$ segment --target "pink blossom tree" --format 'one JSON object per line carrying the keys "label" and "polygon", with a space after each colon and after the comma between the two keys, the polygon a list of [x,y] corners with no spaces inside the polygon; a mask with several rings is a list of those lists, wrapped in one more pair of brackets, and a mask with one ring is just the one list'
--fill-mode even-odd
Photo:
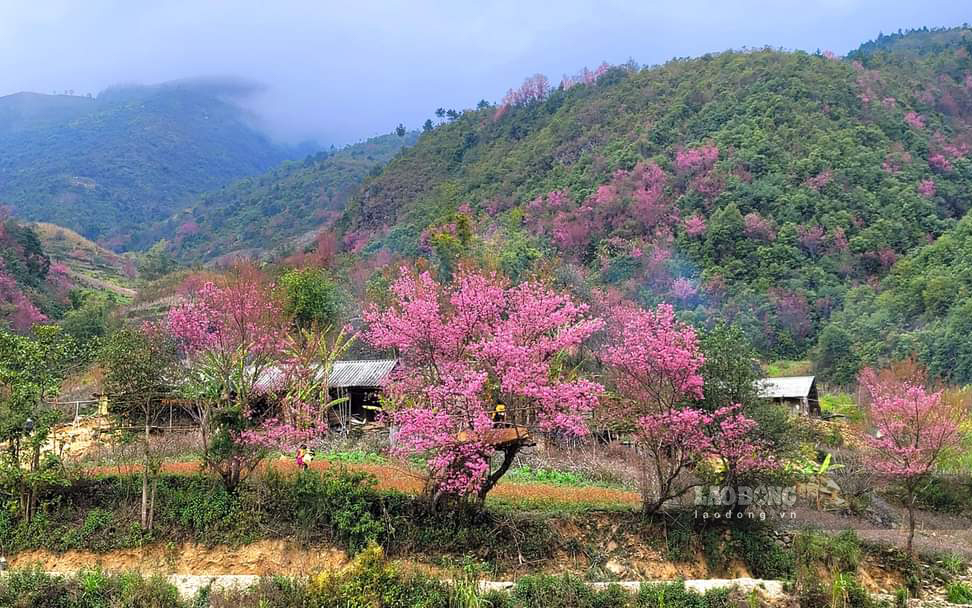
{"label": "pink blossom tree", "polygon": [[759,456],[766,448],[756,437],[757,423],[742,413],[740,404],[728,404],[709,412],[694,404],[703,398],[702,366],[704,361],[694,328],[675,319],[673,308],[664,304],[651,312],[627,303],[612,306],[608,318],[608,341],[598,355],[606,365],[617,405],[611,416],[629,426],[641,457],[641,488],[644,513],[653,513],[670,501],[679,498],[708,477],[715,476],[735,489],[743,475],[772,466],[772,460]]}
{"label": "pink blossom tree", "polygon": [[815,225],[813,226],[798,226],[797,231],[798,241],[802,248],[815,257],[820,251],[823,244],[825,232],[821,226]]}
{"label": "pink blossom tree", "polygon": [[198,412],[204,435],[204,465],[219,474],[228,488],[235,488],[267,454],[265,448],[245,434],[253,428],[255,422],[251,407],[269,370],[280,361],[287,344],[288,320],[273,295],[273,286],[253,265],[238,263],[220,283],[207,282],[195,294],[170,310],[163,326],[176,341],[186,359],[190,372],[187,390],[199,405]]}
{"label": "pink blossom tree", "polygon": [[747,236],[767,242],[775,240],[776,236],[776,228],[772,220],[765,218],[756,212],[750,212],[744,216],[744,230]]}
{"label": "pink blossom tree", "polygon": [[936,190],[936,186],[934,180],[930,179],[926,179],[921,181],[918,185],[917,190],[920,196],[924,198],[930,198],[934,197]]}
{"label": "pink blossom tree", "polygon": [[[528,423],[543,431],[575,436],[587,434],[586,418],[603,390],[600,385],[577,375],[565,362],[603,323],[588,316],[586,305],[575,303],[570,297],[534,282],[511,286],[498,277],[462,269],[452,284],[444,285],[427,273],[416,275],[403,269],[391,288],[395,299],[389,307],[372,306],[367,310],[365,339],[378,349],[394,349],[401,360],[385,389],[392,402],[389,421],[397,428],[393,449],[400,455],[425,455],[428,475],[426,490],[434,508],[445,498],[482,501],[508,469],[517,453],[529,440],[524,424]],[[497,403],[505,405],[507,426],[498,428],[494,415]],[[503,461],[493,469],[492,455],[500,451]]]}
{"label": "pink blossom tree", "polygon": [[694,328],[676,320],[673,308],[665,303],[650,312],[628,303],[614,305],[609,311],[608,342],[600,351],[599,357],[606,365],[618,403],[611,417],[633,430],[641,456],[641,486],[643,509],[646,513],[656,512],[665,502],[683,495],[696,484],[687,480],[687,473],[700,461],[711,444],[702,430],[706,418],[703,411],[682,405],[702,398],[703,381],[700,370],[704,361]]}
{"label": "pink blossom tree", "polygon": [[970,421],[969,406],[964,401],[947,398],[945,391],[929,389],[925,381],[926,371],[911,361],[894,364],[888,369],[879,372],[869,368],[862,371],[859,378],[861,399],[872,433],[864,434],[863,439],[867,449],[868,462],[873,469],[898,482],[905,491],[909,519],[907,550],[912,553],[915,528],[915,506],[916,492],[934,471],[948,453],[959,448],[963,437],[959,429]]}
{"label": "pink blossom tree", "polygon": [[738,507],[739,489],[741,483],[746,475],[774,469],[778,466],[770,451],[769,446],[757,437],[758,423],[743,413],[741,404],[736,403],[718,408],[708,420],[708,431],[711,442],[708,451],[711,459],[715,460],[721,473],[720,480],[725,487],[732,489],[733,501],[727,506],[734,510]]}
{"label": "pink blossom tree", "polygon": [[47,316],[40,311],[21,289],[14,278],[5,272],[0,265],[0,314],[14,331],[21,333],[27,333],[33,325],[47,320]]}
{"label": "pink blossom tree", "polygon": [[913,111],[909,111],[904,115],[904,121],[911,127],[919,130],[925,128],[925,121],[924,117],[917,113]]}
{"label": "pink blossom tree", "polygon": [[832,181],[833,175],[832,170],[827,169],[810,178],[805,181],[805,185],[814,191],[818,191],[824,187]]}
{"label": "pink blossom tree", "polygon": [[692,237],[701,236],[706,231],[706,224],[703,217],[696,213],[686,218],[683,222],[685,233]]}
{"label": "pink blossom tree", "polygon": [[677,150],[675,158],[675,165],[677,170],[681,173],[690,173],[702,171],[707,171],[712,168],[719,158],[719,150],[717,146],[712,144],[708,144],[695,148]]}

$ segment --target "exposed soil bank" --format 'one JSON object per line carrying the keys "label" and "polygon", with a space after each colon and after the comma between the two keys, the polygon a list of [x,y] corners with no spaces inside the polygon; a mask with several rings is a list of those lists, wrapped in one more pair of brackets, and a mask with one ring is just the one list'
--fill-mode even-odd
{"label": "exposed soil bank", "polygon": [[217,546],[211,547],[189,543],[181,545],[150,545],[142,548],[118,550],[102,553],[75,550],[59,553],[43,550],[30,550],[6,557],[11,568],[23,568],[36,565],[47,571],[75,572],[81,569],[97,567],[107,571],[137,571],[148,574],[222,575],[226,574],[267,575],[300,575],[343,566],[347,561],[347,555],[341,550],[325,547],[303,548],[291,542],[280,540],[263,540],[236,547]]}

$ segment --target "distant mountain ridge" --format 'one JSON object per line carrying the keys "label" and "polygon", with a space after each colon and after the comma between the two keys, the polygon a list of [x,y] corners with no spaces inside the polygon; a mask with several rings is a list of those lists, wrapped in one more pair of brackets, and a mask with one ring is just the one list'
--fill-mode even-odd
{"label": "distant mountain ridge", "polygon": [[148,87],[115,87],[93,97],[21,93],[0,98],[0,198],[20,218],[57,223],[114,248],[126,248],[141,225],[163,219],[191,198],[244,176],[260,173],[297,154],[295,150],[275,144],[255,126],[255,121],[231,99],[241,93],[239,87],[212,82],[188,81]]}
{"label": "distant mountain ridge", "polygon": [[400,135],[393,133],[376,137],[329,152],[322,152],[299,161],[288,161],[264,174],[245,178],[199,197],[191,205],[142,235],[143,240],[165,238],[173,255],[184,262],[205,262],[229,255],[245,255],[249,257],[266,257],[300,248],[311,241],[316,233],[339,218],[349,198],[368,177],[377,173],[402,150],[416,143],[419,132],[407,132]]}

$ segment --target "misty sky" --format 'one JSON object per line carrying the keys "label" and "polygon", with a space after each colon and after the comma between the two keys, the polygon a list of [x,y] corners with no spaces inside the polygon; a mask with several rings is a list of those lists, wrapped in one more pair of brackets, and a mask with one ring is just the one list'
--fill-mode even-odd
{"label": "misty sky", "polygon": [[186,0],[149,2],[138,0],[0,0],[0,95],[26,90],[46,93],[71,89],[79,93],[95,92],[119,82],[151,83],[196,76],[235,76],[262,82],[267,88],[253,104],[278,136],[293,141],[313,137],[324,143],[346,143],[391,130],[400,122],[415,129],[439,107],[465,109],[483,98],[494,101],[528,75],[542,71],[556,84],[562,75],[603,62],[622,63],[632,58],[643,65],[730,48],[769,46],[845,53],[880,32],[922,26],[958,25],[972,19],[972,0],[710,0],[640,1],[584,0],[437,2],[423,0],[395,1]]}

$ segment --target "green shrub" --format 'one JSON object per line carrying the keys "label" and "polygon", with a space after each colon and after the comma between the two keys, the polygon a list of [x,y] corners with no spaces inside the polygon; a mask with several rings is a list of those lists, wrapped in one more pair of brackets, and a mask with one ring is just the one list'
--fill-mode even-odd
{"label": "green shrub", "polygon": [[736,556],[743,560],[750,572],[757,578],[774,579],[790,578],[794,570],[794,564],[793,553],[785,549],[771,534],[771,529],[763,525],[738,525],[730,528],[733,547]]}
{"label": "green shrub", "polygon": [[643,584],[638,592],[636,604],[638,608],[727,608],[731,607],[730,594],[730,588],[708,590],[703,594],[687,589],[683,581],[676,581],[671,583]]}
{"label": "green shrub", "polygon": [[450,590],[443,584],[423,576],[405,575],[392,565],[385,561],[383,551],[373,543],[358,555],[350,565],[338,572],[330,572],[319,575],[312,580],[310,586],[311,594],[320,608],[344,608],[348,606],[381,606],[387,608],[430,608],[449,605]]}
{"label": "green shrub", "polygon": [[510,592],[510,605],[515,608],[623,608],[631,605],[633,597],[616,584],[603,589],[596,590],[579,579],[568,574],[561,576],[537,575],[521,577]]}
{"label": "green shrub", "polygon": [[972,604],[972,585],[964,582],[956,581],[947,585],[946,590],[946,597],[947,601],[956,604],[962,604],[967,605]]}
{"label": "green shrub", "polygon": [[307,540],[324,529],[330,531],[333,539],[346,547],[351,553],[355,553],[371,543],[381,541],[385,531],[375,512],[379,501],[375,479],[366,473],[328,470],[324,472],[306,471],[291,479],[270,472],[263,481],[270,494],[268,508],[276,515],[282,517],[290,515],[302,540]]}
{"label": "green shrub", "polygon": [[932,510],[951,513],[961,513],[969,508],[972,503],[972,483],[965,479],[935,476],[929,479],[927,483],[920,486],[916,492],[916,501],[922,506]]}
{"label": "green shrub", "polygon": [[830,569],[840,572],[856,570],[860,564],[862,553],[860,542],[854,530],[845,530],[834,536],[830,536],[817,530],[803,529],[794,536],[792,553],[797,569],[811,570],[818,564],[826,565]]}
{"label": "green shrub", "polygon": [[99,571],[81,571],[74,577],[60,577],[47,574],[38,569],[12,571],[0,579],[0,606],[19,608],[104,608],[108,607],[187,608],[180,599],[176,588],[159,577],[146,578],[134,573],[114,574],[110,575]]}
{"label": "green shrub", "polygon": [[830,604],[832,608],[872,608],[877,604],[852,573],[841,572],[836,574],[831,584],[831,597]]}
{"label": "green shrub", "polygon": [[966,570],[967,566],[966,562],[963,556],[953,552],[946,552],[939,557],[939,561],[943,570],[950,575],[957,575],[962,573]]}
{"label": "green shrub", "polygon": [[895,590],[894,595],[894,608],[907,608],[910,595],[909,591],[906,588],[900,587]]}

